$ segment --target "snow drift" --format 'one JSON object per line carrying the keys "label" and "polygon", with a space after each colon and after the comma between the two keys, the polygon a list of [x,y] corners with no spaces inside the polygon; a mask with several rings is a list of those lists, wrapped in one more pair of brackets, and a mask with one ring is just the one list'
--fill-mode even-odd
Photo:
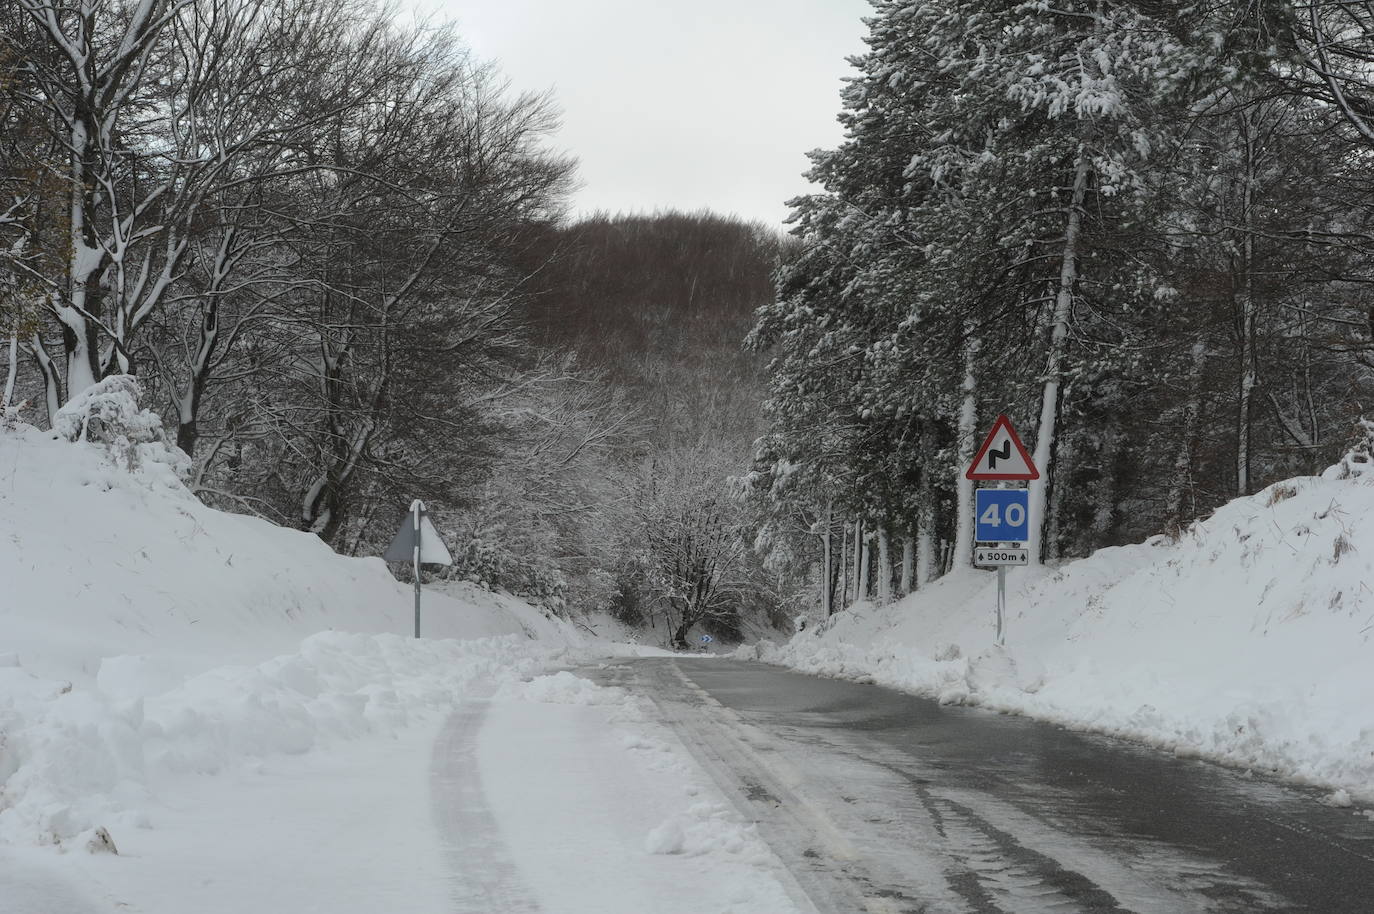
{"label": "snow drift", "polygon": [[995,574],[971,570],[955,573],[890,607],[861,604],[801,634],[781,648],[766,643],[746,653],[812,673],[866,679],[952,702],[968,702],[1125,737],[1341,790],[1331,796],[1374,799],[1374,570],[1374,482],[1366,454],[1356,453],[1320,477],[1294,478],[1228,504],[1174,540],[1159,536],[1141,545],[1106,549],[1055,570],[1015,569],[1008,574],[1008,623],[1005,648],[994,645]]}
{"label": "snow drift", "polygon": [[318,537],[205,507],[180,482],[186,458],[165,443],[159,426],[136,408],[137,386],[112,377],[64,409],[50,434],[4,417],[0,430],[0,680],[0,842],[70,844],[93,837],[98,829],[145,825],[148,802],[164,779],[188,773],[213,773],[253,758],[308,752],[340,739],[390,731],[448,707],[479,680],[483,686],[544,667],[556,650],[581,640],[571,628],[517,600],[458,584],[425,593],[425,635],[448,640],[411,640],[412,590],[392,579],[381,560],[338,557]]}

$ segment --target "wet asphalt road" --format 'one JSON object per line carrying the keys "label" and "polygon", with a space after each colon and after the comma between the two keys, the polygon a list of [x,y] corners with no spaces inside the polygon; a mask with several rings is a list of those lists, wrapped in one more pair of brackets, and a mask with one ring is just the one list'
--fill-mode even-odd
{"label": "wet asphalt road", "polygon": [[796,891],[818,911],[1004,914],[1131,912],[1138,914],[1309,912],[1313,914],[1374,914],[1374,821],[1359,809],[1332,809],[1319,803],[1320,792],[1297,789],[1205,762],[1183,759],[1133,744],[976,709],[952,707],[874,686],[807,676],[756,663],[684,658],[635,660],[599,672],[595,678],[649,694],[687,746],[762,833],[796,880]]}

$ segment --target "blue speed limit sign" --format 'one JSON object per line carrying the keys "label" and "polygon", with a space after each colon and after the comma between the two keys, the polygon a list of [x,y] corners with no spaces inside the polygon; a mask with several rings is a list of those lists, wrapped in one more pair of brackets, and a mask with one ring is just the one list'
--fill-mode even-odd
{"label": "blue speed limit sign", "polygon": [[1029,528],[1028,518],[1029,494],[1026,489],[980,489],[976,491],[975,511],[976,525],[975,540],[981,542],[1010,542],[1027,540]]}

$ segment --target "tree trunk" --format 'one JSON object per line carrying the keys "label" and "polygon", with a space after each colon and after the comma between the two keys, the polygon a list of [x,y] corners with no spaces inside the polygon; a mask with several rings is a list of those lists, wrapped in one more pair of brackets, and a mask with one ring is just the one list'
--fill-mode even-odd
{"label": "tree trunk", "polygon": [[956,469],[956,527],[951,567],[966,567],[971,565],[974,533],[974,483],[963,475],[973,460],[977,446],[977,389],[976,358],[981,342],[978,337],[970,335],[965,343],[964,350],[965,374],[963,384],[963,394],[958,426],[958,465]]}
{"label": "tree trunk", "polygon": [[1029,497],[1030,501],[1028,543],[1029,563],[1040,565],[1049,484],[1052,477],[1051,461],[1053,456],[1061,386],[1063,377],[1069,325],[1077,276],[1080,238],[1090,165],[1087,150],[1080,149],[1076,165],[1072,194],[1069,202],[1046,372],[1035,449],[1033,458],[1041,476],[1030,483]]}
{"label": "tree trunk", "polygon": [[1056,450],[1055,459],[1057,466],[1056,476],[1050,487],[1046,528],[1047,532],[1044,541],[1043,552],[1046,561],[1057,563],[1061,557],[1062,535],[1061,523],[1063,519],[1064,505],[1067,487],[1063,484],[1068,475],[1065,469],[1073,463],[1072,445],[1065,441],[1059,441]]}
{"label": "tree trunk", "polygon": [[1255,142],[1249,114],[1241,116],[1244,139],[1243,207],[1241,220],[1243,233],[1241,270],[1239,294],[1240,302],[1239,327],[1240,369],[1237,422],[1236,479],[1238,495],[1252,495],[1251,460],[1253,391],[1257,382],[1257,369],[1255,347],[1255,330],[1257,310],[1253,282],[1255,236],[1252,228],[1253,178],[1255,167]]}
{"label": "tree trunk", "polygon": [[69,398],[95,385],[99,376],[96,330],[86,315],[98,317],[100,312],[98,276],[104,265],[105,259],[88,219],[95,212],[93,163],[87,160],[94,157],[91,147],[97,140],[79,114],[70,127],[70,200],[68,238],[70,244],[65,299],[56,310],[61,324],[66,362],[66,393]]}
{"label": "tree trunk", "polygon": [[[178,420],[177,445],[186,454],[193,457],[198,433],[198,420],[204,395],[210,379],[216,352],[221,343],[219,310],[223,291],[233,271],[233,253],[238,234],[237,227],[232,226],[223,233],[214,261],[209,285],[204,300],[197,351],[189,369],[189,376],[178,402]],[[236,334],[231,332],[230,343]]]}
{"label": "tree trunk", "polygon": [[833,519],[833,502],[827,502],[825,517],[825,525],[823,535],[823,557],[821,581],[823,610],[826,618],[833,614],[833,600],[831,575],[832,555],[831,530]]}
{"label": "tree trunk", "polygon": [[1114,413],[1102,435],[1102,446],[1100,456],[1100,472],[1094,495],[1096,503],[1092,527],[1093,537],[1091,548],[1099,549],[1112,544],[1118,521],[1118,503],[1119,476],[1118,467],[1123,437],[1119,419]]}
{"label": "tree trunk", "polygon": [[61,379],[56,365],[44,346],[40,337],[35,333],[30,342],[30,349],[44,380],[45,392],[45,401],[50,428],[54,424],[56,415],[63,402]]}
{"label": "tree trunk", "polygon": [[909,595],[915,588],[914,568],[915,564],[915,543],[909,535],[903,538],[903,549],[901,575],[900,594],[904,596]]}
{"label": "tree trunk", "polygon": [[893,567],[891,557],[890,539],[886,527],[879,527],[877,536],[878,542],[878,565],[877,600],[880,605],[889,605],[892,600],[891,584],[893,575]]}
{"label": "tree trunk", "polygon": [[870,592],[870,551],[862,518],[856,524],[856,602],[868,599]]}
{"label": "tree trunk", "polygon": [[12,403],[17,372],[18,354],[18,334],[17,330],[11,333],[8,355],[8,366],[6,382],[3,397],[3,401],[0,405],[0,411],[8,411]]}
{"label": "tree trunk", "polygon": [[195,444],[198,436],[198,418],[204,393],[208,382],[219,334],[218,327],[218,297],[212,297],[203,316],[198,349],[190,368],[189,378],[178,402],[178,416],[177,445],[186,455],[194,457]]}
{"label": "tree trunk", "polygon": [[916,581],[918,589],[928,585],[936,578],[937,556],[937,542],[934,533],[934,507],[923,508],[916,544]]}
{"label": "tree trunk", "polygon": [[684,612],[684,617],[680,623],[675,629],[672,634],[671,643],[673,647],[684,650],[688,648],[687,634],[691,626]]}
{"label": "tree trunk", "polygon": [[[933,580],[934,548],[936,513],[936,499],[934,491],[932,466],[928,461],[921,471],[917,512],[917,541],[916,545],[917,561],[917,586],[924,586]],[[923,454],[931,454],[936,450],[930,423],[924,423],[921,436],[920,449]],[[956,478],[963,479],[963,468],[959,468]]]}
{"label": "tree trunk", "polygon": [[1188,505],[1192,491],[1192,470],[1197,443],[1203,393],[1202,384],[1208,351],[1205,339],[1199,338],[1192,347],[1190,369],[1188,379],[1188,397],[1183,410],[1183,424],[1174,462],[1174,476],[1167,499],[1166,530],[1173,532],[1180,530],[1188,517],[1194,513],[1195,508]]}
{"label": "tree trunk", "polygon": [[[847,522],[842,522],[841,529],[838,569],[838,586],[836,591],[841,609],[847,604],[849,588],[847,564],[848,548],[848,534],[849,526]],[[831,613],[837,609],[832,602]]]}

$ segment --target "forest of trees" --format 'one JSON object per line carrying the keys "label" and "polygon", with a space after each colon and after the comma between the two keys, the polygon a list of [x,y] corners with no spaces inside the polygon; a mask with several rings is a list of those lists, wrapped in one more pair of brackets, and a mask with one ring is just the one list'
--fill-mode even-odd
{"label": "forest of trees", "polygon": [[[529,317],[535,341],[545,350],[575,353],[578,365],[624,421],[579,472],[560,477],[596,479],[599,496],[582,500],[589,507],[569,530],[575,535],[561,555],[595,555],[593,563],[561,562],[557,575],[574,587],[578,606],[609,606],[622,621],[648,626],[681,646],[689,629],[699,625],[717,637],[732,638],[785,622],[800,597],[800,582],[771,573],[753,547],[756,517],[729,481],[748,465],[754,443],[763,430],[764,360],[740,346],[758,309],[772,300],[772,276],[786,252],[782,234],[757,225],[706,213],[668,212],[650,216],[593,216],[551,231],[544,268],[532,278]],[[530,503],[518,493],[511,502]]]}
{"label": "forest of trees", "polygon": [[960,473],[995,414],[1012,416],[1043,473],[1032,486],[1032,557],[1046,562],[1184,527],[1229,498],[1328,464],[1341,452],[1370,392],[1374,226],[1374,14],[1362,3],[1221,0],[1181,7],[1101,0],[875,0],[865,52],[841,95],[842,144],[813,154],[814,192],[794,201],[790,235],[709,212],[567,218],[575,164],[551,148],[558,117],[550,97],[515,93],[449,29],[407,25],[374,0],[0,0],[0,323],[5,415],[41,425],[102,378],[131,375],[191,463],[189,487],[207,503],[312,531],[345,554],[378,553],[412,497],[424,498],[454,545],[457,575],[562,609],[605,609],[682,647],[694,626],[728,637],[782,624],[799,611],[903,594],[970,560],[972,487]]}
{"label": "forest of trees", "polygon": [[314,532],[341,553],[378,554],[413,497],[426,500],[458,559],[450,574],[527,597],[557,611],[607,609],[680,644],[698,623],[727,634],[777,602],[748,540],[746,507],[726,490],[761,429],[762,363],[739,348],[756,309],[767,302],[782,243],[778,233],[708,214],[566,219],[574,161],[550,150],[558,116],[549,97],[513,93],[492,64],[474,59],[453,30],[406,24],[392,7],[360,0],[0,0],[0,323],[6,416],[45,426],[102,379],[127,377],[190,460],[189,487],[206,502]]}
{"label": "forest of trees", "polygon": [[6,394],[6,408],[27,397],[34,422],[110,374],[133,374],[194,465],[190,486],[207,501],[313,531],[343,552],[372,548],[385,537],[376,518],[415,497],[457,502],[497,442],[501,385],[523,369],[518,298],[531,227],[557,219],[573,166],[542,145],[556,121],[547,98],[509,94],[492,68],[473,59],[449,31],[401,27],[382,9],[357,0],[101,0],[4,0],[0,10],[0,299],[10,367],[27,366]]}
{"label": "forest of trees", "polygon": [[771,356],[768,432],[749,478],[755,507],[816,581],[816,601],[832,610],[862,595],[883,599],[919,586],[950,565],[968,565],[972,543],[971,486],[961,474],[996,414],[1008,413],[1023,432],[1042,475],[1031,487],[1031,561],[1050,561],[1180,528],[1224,502],[1287,476],[1318,471],[1338,458],[1371,391],[1371,155],[1374,145],[1374,15],[1365,3],[1218,2],[1180,6],[1142,2],[930,0],[876,3],[864,53],[842,95],[843,144],[812,155],[816,192],[793,202],[798,254],[780,273],[776,301],[761,312],[750,345]]}

